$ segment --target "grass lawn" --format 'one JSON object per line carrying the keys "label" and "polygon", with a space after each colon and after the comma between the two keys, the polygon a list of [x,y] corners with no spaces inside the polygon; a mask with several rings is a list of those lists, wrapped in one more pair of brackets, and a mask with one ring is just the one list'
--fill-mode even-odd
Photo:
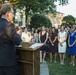
{"label": "grass lawn", "polygon": [[[50,63],[49,56],[50,55],[47,55],[45,60],[46,60],[49,68],[49,72],[51,72],[48,74],[53,75],[76,75],[76,66],[75,66],[69,65],[70,61],[70,56],[66,55],[65,64],[63,65],[61,65],[59,61],[59,56],[57,59],[57,63],[51,62],[53,63]],[[74,64],[76,65],[76,63]]]}

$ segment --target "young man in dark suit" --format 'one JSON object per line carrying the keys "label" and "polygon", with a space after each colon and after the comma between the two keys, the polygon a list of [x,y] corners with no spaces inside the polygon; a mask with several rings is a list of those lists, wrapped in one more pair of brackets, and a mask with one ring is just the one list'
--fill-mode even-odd
{"label": "young man in dark suit", "polygon": [[17,60],[16,55],[16,50],[15,45],[19,45],[21,41],[21,39],[20,35],[16,33],[15,27],[13,23],[12,24],[14,16],[14,12],[12,6],[8,4],[6,4],[2,6],[0,10],[1,17],[0,20],[0,75],[19,75],[19,69]]}

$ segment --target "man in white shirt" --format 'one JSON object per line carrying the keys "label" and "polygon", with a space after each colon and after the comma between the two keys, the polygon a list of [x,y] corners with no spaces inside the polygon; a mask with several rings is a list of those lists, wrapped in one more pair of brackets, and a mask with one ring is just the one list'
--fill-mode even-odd
{"label": "man in white shirt", "polygon": [[22,32],[22,36],[20,37],[22,37],[22,41],[25,42],[30,42],[31,37],[31,33],[29,31],[28,33],[27,27],[24,27],[24,32]]}

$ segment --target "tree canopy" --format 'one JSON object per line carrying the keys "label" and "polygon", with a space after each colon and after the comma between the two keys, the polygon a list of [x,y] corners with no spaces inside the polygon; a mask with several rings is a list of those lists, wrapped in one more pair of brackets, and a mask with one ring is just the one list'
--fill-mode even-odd
{"label": "tree canopy", "polygon": [[71,15],[70,15],[63,17],[63,18],[62,22],[63,20],[63,25],[67,26],[65,27],[69,26],[70,27],[75,24],[75,18]]}
{"label": "tree canopy", "polygon": [[31,23],[30,27],[31,25],[31,29],[33,26],[33,28],[37,28],[43,26],[48,27],[52,27],[52,23],[51,22],[48,18],[43,15],[38,14],[34,14],[31,19],[30,25]]}
{"label": "tree canopy", "polygon": [[26,8],[26,15],[31,13],[32,11],[33,13],[40,12],[41,13],[49,11],[51,12],[55,12],[56,10],[56,5],[53,3],[58,1],[60,5],[64,5],[68,3],[68,0],[18,0],[19,2],[18,6],[21,8],[25,6]]}
{"label": "tree canopy", "polygon": [[56,6],[54,2],[58,2],[57,1],[59,2],[59,5],[64,5],[68,4],[68,0],[18,0],[20,2],[15,6],[18,6],[21,10],[25,5],[26,9],[25,11],[26,13],[26,21],[27,23],[27,19],[29,15],[35,13],[33,14],[38,13],[42,14],[41,13],[43,14],[44,13],[50,12],[55,14],[56,12]]}

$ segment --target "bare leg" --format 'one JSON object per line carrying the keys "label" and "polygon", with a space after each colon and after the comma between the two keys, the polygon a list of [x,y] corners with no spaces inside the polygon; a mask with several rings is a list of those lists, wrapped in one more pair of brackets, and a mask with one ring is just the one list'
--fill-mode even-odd
{"label": "bare leg", "polygon": [[40,51],[40,62],[42,62],[42,51]]}
{"label": "bare leg", "polygon": [[71,54],[71,60],[70,65],[73,64],[73,56]]}
{"label": "bare leg", "polygon": [[55,53],[55,56],[54,63],[56,63],[57,53]]}
{"label": "bare leg", "polygon": [[46,52],[43,52],[43,63],[46,55]]}
{"label": "bare leg", "polygon": [[66,57],[66,52],[64,55],[64,60]]}
{"label": "bare leg", "polygon": [[75,59],[75,55],[73,55],[73,66],[75,66],[75,62],[74,64]]}
{"label": "bare leg", "polygon": [[52,62],[52,52],[50,52],[50,62]]}
{"label": "bare leg", "polygon": [[64,52],[63,55],[63,63],[64,65],[65,54]]}
{"label": "bare leg", "polygon": [[59,54],[60,58],[60,65],[62,62],[62,54],[61,53]]}

